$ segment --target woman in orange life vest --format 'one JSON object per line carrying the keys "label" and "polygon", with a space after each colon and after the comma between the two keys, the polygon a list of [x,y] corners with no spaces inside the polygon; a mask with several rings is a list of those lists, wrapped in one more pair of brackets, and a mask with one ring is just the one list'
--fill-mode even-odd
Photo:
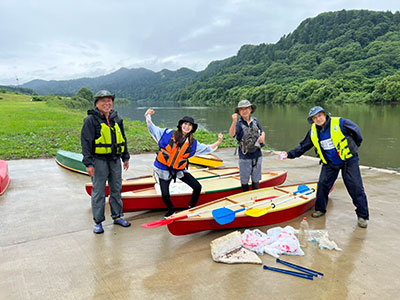
{"label": "woman in orange life vest", "polygon": [[190,208],[195,206],[199,198],[201,190],[201,184],[187,171],[188,158],[197,154],[207,154],[216,150],[223,137],[222,133],[218,134],[218,139],[213,145],[207,145],[200,143],[193,137],[193,133],[197,130],[198,125],[194,121],[192,117],[185,116],[179,121],[177,126],[178,130],[174,130],[165,128],[160,128],[153,124],[150,116],[156,112],[152,109],[148,109],[145,114],[145,118],[149,131],[153,138],[158,144],[160,149],[154,163],[154,176],[160,187],[163,201],[167,207],[168,211],[165,217],[168,217],[175,213],[175,209],[170,198],[169,187],[171,181],[177,178],[189,185],[193,190],[192,196],[188,206]]}

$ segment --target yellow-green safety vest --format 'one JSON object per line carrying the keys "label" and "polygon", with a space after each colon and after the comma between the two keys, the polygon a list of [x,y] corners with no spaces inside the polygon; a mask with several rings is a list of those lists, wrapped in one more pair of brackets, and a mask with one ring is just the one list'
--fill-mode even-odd
{"label": "yellow-green safety vest", "polygon": [[101,130],[100,132],[101,136],[95,140],[95,154],[111,154],[113,148],[112,135],[115,135],[117,141],[114,143],[116,151],[116,154],[120,154],[124,152],[125,148],[125,140],[123,137],[122,132],[118,124],[119,123],[115,123],[114,128],[111,128],[104,123],[101,123]]}
{"label": "yellow-green safety vest", "polygon": [[[330,129],[330,133],[332,141],[340,158],[344,161],[349,158],[353,156],[350,151],[347,140],[340,128],[340,119],[342,118],[336,117],[331,117]],[[319,156],[324,164],[328,164],[326,160],[322,153],[322,150],[320,145],[315,122],[313,123],[311,129],[311,139],[313,144],[316,149]]]}

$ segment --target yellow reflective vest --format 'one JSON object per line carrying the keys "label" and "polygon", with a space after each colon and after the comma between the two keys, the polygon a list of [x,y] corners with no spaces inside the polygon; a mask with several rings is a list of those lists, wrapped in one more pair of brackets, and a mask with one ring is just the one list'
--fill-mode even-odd
{"label": "yellow reflective vest", "polygon": [[[347,159],[353,156],[349,148],[348,142],[346,138],[340,128],[340,119],[342,118],[336,117],[331,117],[330,130],[330,134],[332,141],[341,160],[345,161]],[[317,131],[316,125],[317,124],[313,123],[311,129],[311,139],[313,144],[316,149],[319,156],[324,164],[328,164],[322,152]]]}
{"label": "yellow reflective vest", "polygon": [[125,148],[125,140],[122,134],[122,132],[118,124],[119,123],[115,123],[114,127],[109,127],[106,123],[102,122],[100,124],[101,126],[100,137],[95,140],[95,154],[109,154],[113,153],[113,149],[115,150],[115,154],[120,154],[124,152]]}

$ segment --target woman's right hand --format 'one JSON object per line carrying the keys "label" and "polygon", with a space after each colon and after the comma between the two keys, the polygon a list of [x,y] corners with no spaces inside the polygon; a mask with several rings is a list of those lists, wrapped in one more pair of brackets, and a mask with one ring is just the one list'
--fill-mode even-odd
{"label": "woman's right hand", "polygon": [[144,117],[145,115],[145,119],[148,115],[151,115],[155,113],[155,111],[153,109],[149,108],[148,110],[147,108],[147,112],[146,110]]}

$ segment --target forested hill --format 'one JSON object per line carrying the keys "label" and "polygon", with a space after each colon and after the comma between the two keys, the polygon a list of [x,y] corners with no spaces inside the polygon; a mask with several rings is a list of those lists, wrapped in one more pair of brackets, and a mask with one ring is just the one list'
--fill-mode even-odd
{"label": "forested hill", "polygon": [[34,94],[34,91],[30,89],[26,88],[18,87],[20,86],[15,86],[13,87],[0,85],[0,93],[19,93],[31,95]]}
{"label": "forested hill", "polygon": [[211,62],[205,70],[197,73],[188,69],[173,71],[164,70],[157,73],[144,69],[122,69],[109,75],[96,78],[49,82],[33,81],[22,86],[36,90],[39,94],[49,93],[67,95],[72,95],[84,86],[94,91],[105,88],[115,92],[118,96],[142,101],[155,100],[161,101],[170,100],[190,104],[222,104],[235,103],[244,97],[255,103],[275,103],[324,102],[328,101],[343,102],[400,102],[400,13],[355,10],[343,11],[329,12],[305,20],[291,33],[283,37],[275,44],[243,45],[237,55],[224,60]]}
{"label": "forested hill", "polygon": [[400,73],[398,72],[400,64],[400,13],[359,10],[344,11],[322,13],[314,18],[304,20],[293,33],[283,37],[276,44],[246,45],[242,46],[237,55],[224,60],[211,63],[196,82],[177,93],[177,100],[194,103],[233,103],[243,98],[259,103],[282,103],[335,101],[340,102],[400,102]]}
{"label": "forested hill", "polygon": [[195,71],[186,68],[182,68],[176,71],[163,70],[159,72],[154,72],[145,68],[133,69],[122,68],[117,71],[107,75],[94,78],[84,78],[72,80],[54,81],[34,80],[24,84],[23,87],[32,89],[41,95],[52,94],[66,96],[74,96],[82,87],[86,87],[95,92],[102,89],[106,89],[111,91],[121,98],[127,98],[136,101],[149,101],[153,100],[174,101],[173,94],[180,89],[192,82],[197,75]]}

